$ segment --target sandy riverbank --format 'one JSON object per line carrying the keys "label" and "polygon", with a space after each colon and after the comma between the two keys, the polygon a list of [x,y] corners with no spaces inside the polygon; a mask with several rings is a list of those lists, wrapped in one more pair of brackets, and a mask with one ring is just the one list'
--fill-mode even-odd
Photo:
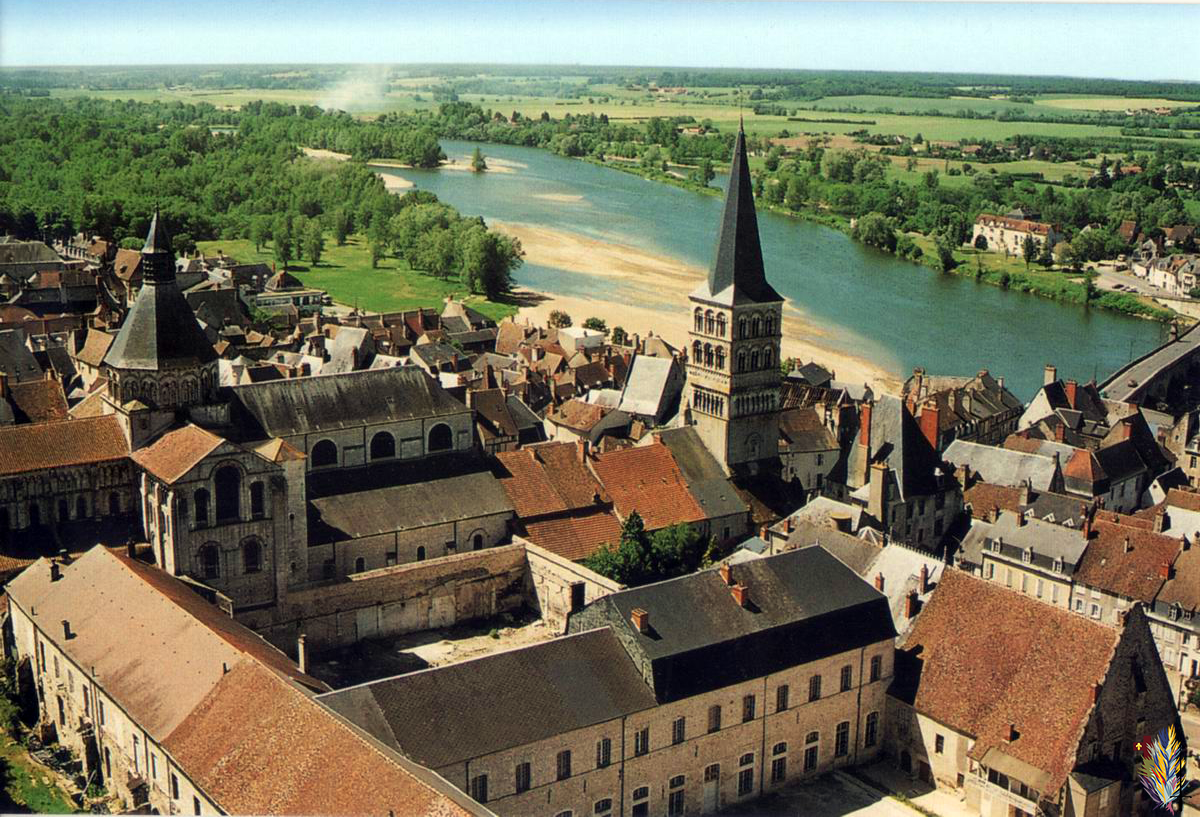
{"label": "sandy riverbank", "polygon": [[[673,310],[653,304],[537,293],[531,299],[538,303],[521,309],[518,317],[544,326],[551,310],[560,309],[570,314],[577,324],[592,316],[604,319],[609,327],[620,325],[630,333],[661,335],[675,347],[682,347],[687,341],[690,317],[686,308],[687,296],[707,272],[703,269],[632,247],[563,231],[504,222],[492,222],[492,227],[520,239],[529,262],[583,274],[609,277],[661,294],[663,301],[681,305]],[[897,393],[901,384],[895,374],[866,359],[829,348],[818,340],[829,333],[809,321],[801,311],[786,305],[784,315],[782,352],[785,357],[813,360],[833,370],[840,381],[869,384],[878,391]],[[620,298],[619,287],[613,298]]]}
{"label": "sandy riverbank", "polygon": [[381,173],[376,174],[383,180],[386,190],[394,192],[407,190],[414,187],[414,183],[402,177],[391,174]]}
{"label": "sandy riverbank", "polygon": [[345,154],[323,149],[316,149],[305,147],[301,150],[307,157],[317,159],[326,159],[338,161],[345,161],[351,158],[350,154]]}

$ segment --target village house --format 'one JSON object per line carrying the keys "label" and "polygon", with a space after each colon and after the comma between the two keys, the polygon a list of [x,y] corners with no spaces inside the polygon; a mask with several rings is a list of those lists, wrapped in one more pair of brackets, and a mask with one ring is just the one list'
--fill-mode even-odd
{"label": "village house", "polygon": [[1060,608],[1070,609],[1073,583],[1080,568],[1088,542],[1086,531],[1027,517],[1022,513],[1003,511],[991,522],[974,521],[954,557],[955,567]]}
{"label": "village house", "polygon": [[947,571],[896,655],[896,681],[889,693],[887,752],[904,771],[961,796],[969,810],[985,817],[1040,814],[1107,816],[1148,813],[1149,803],[1140,784],[1127,773],[1139,738],[1179,721],[1142,607],[1134,604],[1116,624],[1094,621],[959,571]]}
{"label": "village house", "polygon": [[[570,616],[568,636],[549,642],[321,695],[316,699],[392,747],[435,771],[500,814],[569,813],[594,816],[708,813],[727,807],[740,808],[765,792],[838,768],[870,762],[881,749],[886,689],[892,678],[893,627],[885,598],[825,551],[811,548],[606,595]],[[446,696],[446,688],[474,688],[470,697]]]}
{"label": "village house", "polygon": [[1041,251],[1042,246],[1048,243],[1050,248],[1065,238],[1059,225],[1019,218],[982,213],[976,219],[971,240],[972,245],[979,246],[982,242],[985,249],[1010,255],[1022,256],[1025,240],[1030,237]]}
{"label": "village house", "polygon": [[1008,435],[1017,430],[1017,422],[1024,410],[1024,404],[1004,386],[1004,378],[993,378],[985,368],[972,377],[929,376],[923,368],[917,368],[902,388],[901,396],[926,436],[938,452],[943,452],[952,441],[961,440],[990,445],[1000,444]]}

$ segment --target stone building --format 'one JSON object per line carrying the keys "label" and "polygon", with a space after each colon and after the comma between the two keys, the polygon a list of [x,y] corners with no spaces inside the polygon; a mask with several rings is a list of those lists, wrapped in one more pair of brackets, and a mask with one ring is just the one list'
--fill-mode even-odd
{"label": "stone building", "polygon": [[1064,238],[1059,225],[1018,218],[983,213],[978,216],[974,225],[971,241],[976,247],[981,238],[985,241],[985,249],[1011,255],[1022,256],[1025,239],[1031,238],[1040,252],[1043,245],[1048,243],[1051,248]]}
{"label": "stone building", "polygon": [[1179,725],[1167,679],[1162,670],[1142,608],[1136,605],[1115,625],[1090,620],[958,571],[947,571],[896,656],[896,680],[888,699],[887,752],[906,772],[962,796],[968,809],[985,817],[1041,814],[1110,817],[1151,811],[1141,786],[1129,774],[1137,740],[1170,724]]}
{"label": "stone building", "polygon": [[124,810],[164,814],[339,814],[450,815],[491,814],[435,775],[409,761],[318,705],[312,695],[329,688],[294,665],[285,655],[205,601],[181,581],[125,555],[97,546],[71,562],[40,560],[9,584],[10,637],[21,672],[53,737],[81,757],[85,773],[122,801]]}
{"label": "stone building", "polygon": [[[744,808],[753,798],[797,780],[875,759],[883,741],[885,692],[892,679],[893,625],[885,598],[824,550],[812,548],[606,595],[570,616],[568,637],[471,661],[383,680],[318,696],[318,700],[397,750],[431,768],[500,814],[632,815],[710,813],[722,808]],[[446,689],[472,689],[469,696],[447,696]]]}
{"label": "stone building", "polygon": [[783,299],[766,279],[758,231],[744,132],[739,129],[734,149],[731,172],[714,262],[706,279],[689,295],[693,316],[689,339],[687,399],[696,429],[716,460],[729,470],[757,471],[777,460],[779,445],[778,413],[780,408],[780,353]]}
{"label": "stone building", "polygon": [[994,378],[985,368],[973,377],[930,376],[921,368],[917,368],[903,386],[901,395],[926,437],[940,453],[954,440],[963,440],[998,446],[1010,434],[1017,430],[1017,425],[1024,408],[1022,401],[1005,388],[1004,378]]}

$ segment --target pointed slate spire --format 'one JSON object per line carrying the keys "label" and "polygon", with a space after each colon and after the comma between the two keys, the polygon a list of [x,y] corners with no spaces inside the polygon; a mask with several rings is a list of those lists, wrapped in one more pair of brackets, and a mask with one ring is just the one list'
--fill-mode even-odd
{"label": "pointed slate spire", "polygon": [[144,282],[161,283],[175,280],[175,261],[172,246],[164,224],[156,207],[142,251],[142,273]]}
{"label": "pointed slate spire", "polygon": [[766,279],[759,237],[753,191],[746,150],[744,131],[740,123],[736,138],[729,181],[714,263],[708,274],[708,287],[710,295],[715,297],[733,287],[732,293],[719,299],[733,303],[783,301],[782,297],[773,289]]}

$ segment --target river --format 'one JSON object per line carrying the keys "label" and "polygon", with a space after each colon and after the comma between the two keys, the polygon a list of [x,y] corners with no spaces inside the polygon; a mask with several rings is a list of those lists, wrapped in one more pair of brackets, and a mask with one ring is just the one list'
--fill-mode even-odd
{"label": "river", "polygon": [[[837,230],[766,212],[759,212],[761,242],[769,280],[809,324],[820,327],[823,346],[869,361],[901,378],[920,365],[932,374],[973,374],[983,368],[1006,378],[1006,385],[1023,399],[1030,399],[1041,384],[1045,364],[1054,363],[1063,377],[1100,380],[1127,361],[1157,345],[1164,334],[1160,324],[1100,310],[1086,309],[935,272],[863,246]],[[720,199],[532,148],[488,144],[480,146],[495,169],[480,175],[459,170],[382,169],[406,179],[468,215],[480,215],[489,220],[539,227],[625,245],[706,269],[712,258],[722,203]],[[520,285],[553,295],[569,295],[687,311],[675,294],[667,298],[650,283],[526,263],[515,275]],[[476,145],[447,139],[442,146],[449,157],[462,165]]]}

